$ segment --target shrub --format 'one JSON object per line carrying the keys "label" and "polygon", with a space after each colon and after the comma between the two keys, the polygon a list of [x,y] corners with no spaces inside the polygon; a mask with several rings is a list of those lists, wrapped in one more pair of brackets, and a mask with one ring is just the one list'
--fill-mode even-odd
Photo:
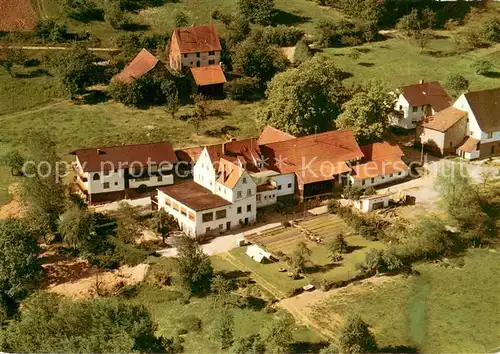
{"label": "shrub", "polygon": [[182,328],[186,330],[186,332],[198,332],[200,331],[202,326],[202,322],[197,316],[193,315],[188,315],[184,317],[183,317],[180,322]]}
{"label": "shrub", "polygon": [[338,200],[334,199],[330,199],[329,201],[328,199],[327,209],[330,214],[336,214],[341,206]]}
{"label": "shrub", "polygon": [[274,0],[238,0],[238,4],[240,12],[247,20],[253,23],[264,25],[270,25],[273,23],[276,13],[274,6]]}
{"label": "shrub", "polygon": [[317,35],[316,40],[319,45],[323,47],[353,46],[363,44],[369,36],[366,35],[366,29],[346,20],[335,21],[331,20],[322,20],[317,23],[316,29]]}
{"label": "shrub", "polygon": [[500,19],[496,17],[494,17],[489,19],[482,24],[480,28],[480,34],[483,39],[490,42],[500,42]]}
{"label": "shrub", "polygon": [[229,98],[234,100],[247,101],[253,101],[263,99],[265,90],[263,86],[258,79],[250,77],[243,78],[238,78],[231,81],[225,84],[225,90]]}
{"label": "shrub", "polygon": [[328,246],[329,250],[329,252],[333,254],[336,253],[347,253],[348,249],[348,244],[345,240],[344,236],[341,232],[340,234],[336,235],[329,244]]}
{"label": "shrub", "polygon": [[286,297],[292,297],[300,294],[304,291],[303,287],[298,287],[290,289],[286,292]]}
{"label": "shrub", "polygon": [[55,42],[60,42],[64,41],[67,35],[67,29],[66,25],[62,25],[58,24],[55,20],[51,19],[39,19],[34,29],[34,35],[46,41]]}
{"label": "shrub", "polygon": [[313,278],[311,281],[311,283],[315,288],[320,290],[321,291],[327,291],[331,289],[332,287],[332,282],[324,278]]}
{"label": "shrub", "polygon": [[183,348],[182,343],[183,341],[181,337],[177,336],[170,338],[172,337],[164,338],[166,337],[161,337],[162,345],[165,351],[165,353],[170,353],[174,354],[183,352]]}
{"label": "shrub", "polygon": [[480,75],[484,75],[491,71],[492,67],[492,65],[489,61],[483,60],[475,60],[471,65],[471,66],[474,70],[476,74]]}
{"label": "shrub", "polygon": [[63,8],[69,17],[78,21],[85,22],[95,21],[93,20],[99,21],[104,19],[104,11],[96,6],[91,0],[65,0],[62,5]]}
{"label": "shrub", "polygon": [[295,47],[294,58],[294,63],[298,65],[306,61],[311,58],[313,54],[308,44],[303,40],[299,40],[296,45]]}
{"label": "shrub", "polygon": [[250,39],[257,42],[261,42],[265,43],[269,45],[274,45],[282,47],[291,46],[296,45],[299,40],[304,36],[304,31],[296,27],[283,25],[279,25],[275,27],[270,26],[264,27],[254,27],[250,33]]}

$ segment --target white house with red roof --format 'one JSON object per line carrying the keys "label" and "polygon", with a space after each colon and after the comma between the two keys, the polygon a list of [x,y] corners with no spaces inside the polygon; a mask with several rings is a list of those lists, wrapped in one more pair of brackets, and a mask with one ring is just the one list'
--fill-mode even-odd
{"label": "white house with red roof", "polygon": [[451,99],[439,82],[424,82],[422,79],[419,84],[404,86],[399,88],[400,93],[396,102],[395,107],[396,114],[391,118],[392,125],[406,129],[414,129],[421,120],[425,117],[435,114],[451,105]]}

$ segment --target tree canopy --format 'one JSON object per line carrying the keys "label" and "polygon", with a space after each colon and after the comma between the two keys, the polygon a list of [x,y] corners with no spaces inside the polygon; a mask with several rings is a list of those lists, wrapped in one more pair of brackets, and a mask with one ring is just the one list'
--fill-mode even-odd
{"label": "tree canopy", "polygon": [[359,315],[350,315],[347,319],[341,330],[339,338],[339,352],[348,354],[365,353],[372,353],[376,351],[377,345],[374,337],[369,328],[368,324],[363,321]]}
{"label": "tree canopy", "polygon": [[360,144],[362,145],[374,142],[383,139],[390,128],[389,118],[394,109],[394,104],[396,100],[396,95],[392,93],[379,82],[371,82],[368,86],[356,93],[348,102],[343,105],[343,112],[338,118],[335,123],[338,129],[347,129],[351,130]]}
{"label": "tree canopy", "polygon": [[74,301],[52,294],[42,292],[34,295],[24,302],[19,319],[14,321],[10,322],[4,333],[1,350],[11,352],[90,352],[126,353],[164,352],[162,341],[155,336],[156,327],[146,309],[140,305],[133,305],[113,299],[98,299]]}
{"label": "tree canopy", "polygon": [[266,106],[257,114],[262,125],[270,125],[296,136],[300,136],[331,130],[334,125],[334,121],[340,113],[342,104],[347,100],[348,93],[342,81],[346,78],[346,73],[337,68],[333,60],[323,56],[316,55],[311,59],[297,67],[276,75],[270,83],[266,93],[268,98]]}
{"label": "tree canopy", "polygon": [[25,222],[15,219],[0,220],[0,291],[5,293],[12,298],[19,299],[23,298],[38,282],[42,273],[42,269],[40,261],[38,257],[40,251],[35,237]]}
{"label": "tree canopy", "polygon": [[177,275],[176,281],[180,287],[193,294],[199,294],[209,291],[212,279],[213,269],[209,258],[203,251],[196,241],[196,240],[187,236],[182,236],[176,245],[178,254],[175,260],[175,267]]}
{"label": "tree canopy", "polygon": [[276,11],[274,7],[274,0],[239,0],[238,2],[240,13],[251,22],[254,23],[264,25],[271,25],[274,20]]}

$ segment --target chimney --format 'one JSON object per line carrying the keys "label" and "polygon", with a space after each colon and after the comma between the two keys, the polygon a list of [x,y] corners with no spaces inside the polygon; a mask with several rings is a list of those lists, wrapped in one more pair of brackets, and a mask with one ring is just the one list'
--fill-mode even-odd
{"label": "chimney", "polygon": [[424,80],[422,79],[420,79],[419,84],[423,84],[424,82]]}

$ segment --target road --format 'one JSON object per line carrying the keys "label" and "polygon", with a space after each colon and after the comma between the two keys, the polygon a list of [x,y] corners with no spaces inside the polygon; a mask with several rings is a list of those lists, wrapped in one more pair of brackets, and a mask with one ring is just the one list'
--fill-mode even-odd
{"label": "road", "polygon": [[[13,45],[15,46],[10,46],[0,45],[0,49],[10,49],[31,50],[68,50],[72,48],[73,47],[53,46],[19,46]],[[87,50],[97,52],[117,52],[122,51],[118,48],[87,48]]]}

